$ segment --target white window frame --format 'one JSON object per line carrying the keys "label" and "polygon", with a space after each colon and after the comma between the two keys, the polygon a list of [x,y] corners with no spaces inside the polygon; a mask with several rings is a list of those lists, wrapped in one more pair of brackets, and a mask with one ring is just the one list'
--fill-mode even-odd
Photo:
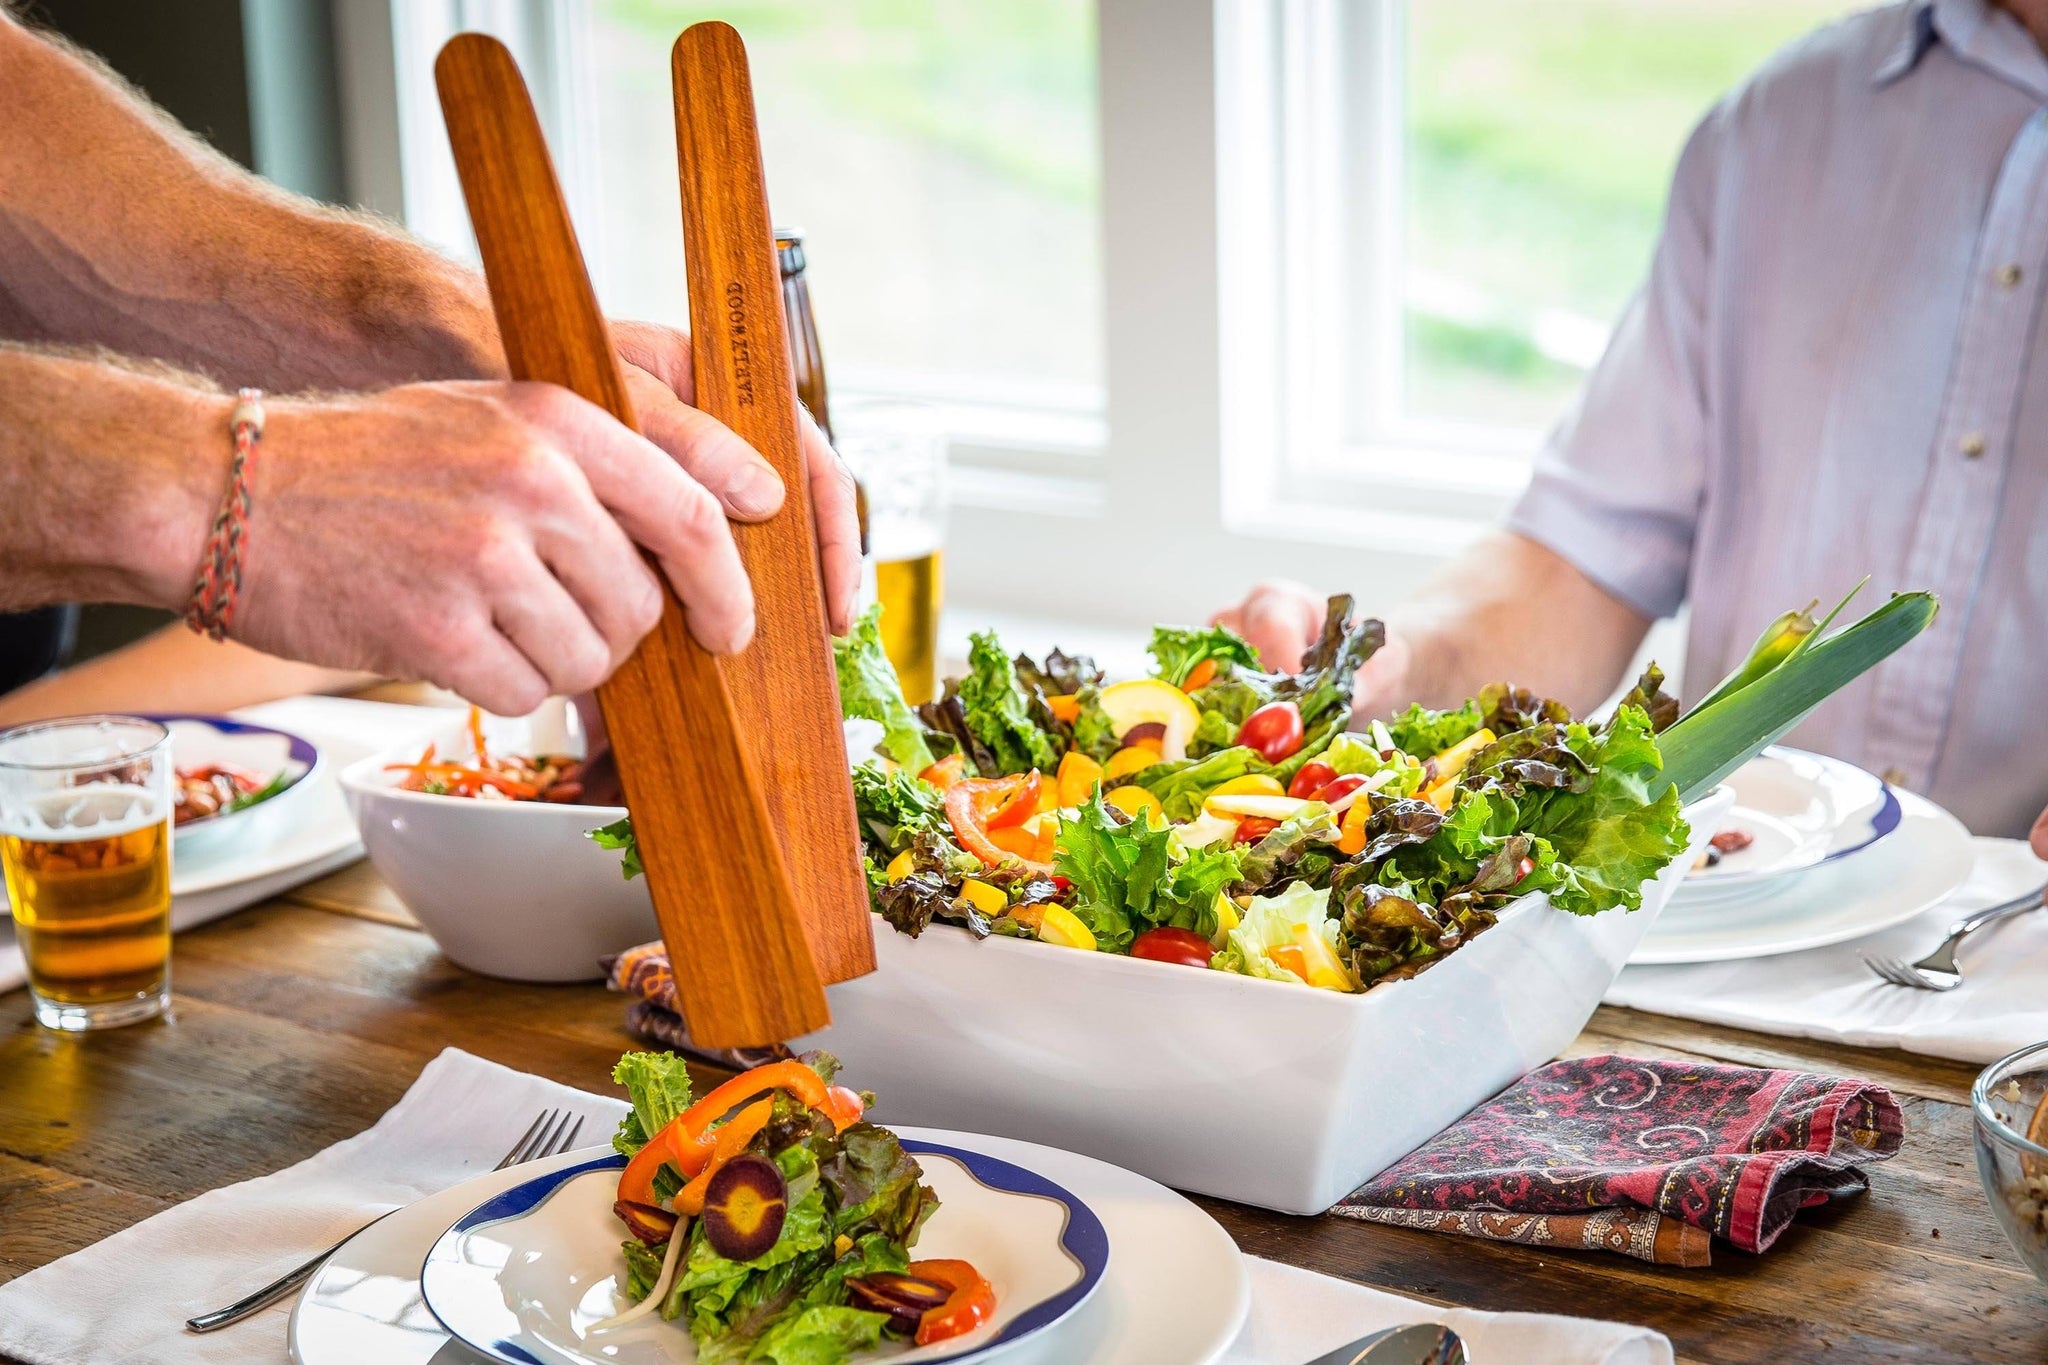
{"label": "white window frame", "polygon": [[[1072,320],[1104,331],[1106,390],[1005,388],[944,394],[941,412],[951,434],[953,512],[947,546],[948,599],[972,611],[1121,628],[1203,616],[1260,578],[1282,576],[1357,592],[1369,608],[1400,600],[1430,571],[1499,520],[1526,473],[1528,437],[1379,424],[1365,448],[1346,447],[1343,396],[1363,372],[1382,411],[1398,388],[1399,308],[1373,305],[1393,297],[1400,225],[1400,13],[1406,0],[1097,0],[1105,317]],[[575,217],[586,222],[602,203],[588,121],[576,118],[584,0],[336,0],[347,144],[356,200],[396,216],[439,246],[474,260],[474,247],[444,137],[401,137],[401,127],[440,129],[432,54],[454,32],[478,27],[506,39],[528,75]],[[1343,278],[1345,308],[1391,321],[1347,375],[1343,357],[1356,350],[1301,261],[1341,260],[1340,224],[1360,220],[1373,268]],[[897,377],[833,363],[835,396],[932,395]]]}

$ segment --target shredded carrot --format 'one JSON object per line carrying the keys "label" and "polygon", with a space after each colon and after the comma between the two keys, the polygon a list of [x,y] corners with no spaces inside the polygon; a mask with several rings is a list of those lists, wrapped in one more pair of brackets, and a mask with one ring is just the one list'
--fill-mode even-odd
{"label": "shredded carrot", "polygon": [[471,705],[468,717],[468,727],[474,750],[475,761],[480,765],[487,761],[488,755],[482,723],[482,715],[479,707]]}

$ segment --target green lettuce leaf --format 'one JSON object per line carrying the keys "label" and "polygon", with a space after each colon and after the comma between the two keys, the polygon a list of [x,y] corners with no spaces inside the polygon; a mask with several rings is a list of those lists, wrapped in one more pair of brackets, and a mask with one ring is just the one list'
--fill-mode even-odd
{"label": "green lettuce leaf", "polygon": [[1121,822],[1099,795],[1061,823],[1056,844],[1055,866],[1074,886],[1073,912],[1095,935],[1100,949],[1126,953],[1136,934],[1155,927],[1179,927],[1211,938],[1217,929],[1216,895],[1240,879],[1243,854],[1235,848],[1182,850],[1169,827],[1154,828],[1144,821]]}
{"label": "green lettuce leaf", "polygon": [[1596,914],[1618,907],[1630,910],[1640,908],[1642,885],[1685,851],[1690,838],[1677,791],[1667,786],[1654,801],[1649,794],[1663,764],[1648,714],[1637,706],[1622,706],[1605,729],[1597,733],[1578,723],[1566,727],[1566,742],[1594,774],[1583,790],[1555,789],[1525,799],[1533,806],[1521,828],[1555,848],[1557,860],[1524,888],[1548,890],[1552,904],[1576,914]]}
{"label": "green lettuce leaf", "polygon": [[1476,699],[1471,699],[1458,708],[1443,711],[1431,710],[1414,703],[1388,723],[1388,729],[1396,747],[1407,754],[1426,759],[1464,740],[1482,728],[1484,715]]}
{"label": "green lettuce leaf", "polygon": [[1134,774],[1128,781],[1143,787],[1161,800],[1167,818],[1176,823],[1186,823],[1197,817],[1206,798],[1215,788],[1232,779],[1254,773],[1265,773],[1271,768],[1256,750],[1238,745],[1200,758],[1192,758],[1154,764]]}
{"label": "green lettuce leaf", "polygon": [[627,1091],[631,1106],[613,1137],[613,1146],[621,1155],[632,1156],[675,1117],[689,1107],[693,1093],[684,1058],[673,1053],[637,1051],[624,1054],[614,1068],[613,1080]]}
{"label": "green lettuce leaf", "polygon": [[585,835],[606,850],[623,850],[621,869],[624,879],[630,880],[641,875],[644,870],[638,850],[636,838],[629,815],[607,825],[587,831]]}
{"label": "green lettuce leaf", "polygon": [[770,1365],[839,1365],[855,1353],[875,1349],[888,1318],[883,1314],[846,1306],[822,1305],[800,1309],[779,1319],[758,1337],[745,1360]]}
{"label": "green lettuce leaf", "polygon": [[928,834],[945,835],[949,828],[944,809],[944,797],[937,787],[901,769],[886,774],[878,763],[865,763],[853,769],[852,782],[863,838],[884,859],[910,846],[919,836]]}
{"label": "green lettuce leaf", "polygon": [[980,632],[970,636],[969,674],[959,680],[957,697],[963,709],[966,725],[994,759],[996,772],[983,771],[983,776],[1009,775],[1036,769],[1048,772],[1055,770],[1061,753],[1052,736],[1033,719],[1030,701],[1018,679],[1013,662],[1003,651],[993,632]]}
{"label": "green lettuce leaf", "polygon": [[881,605],[877,602],[860,616],[848,636],[834,640],[833,647],[843,717],[872,719],[884,725],[883,752],[912,773],[920,773],[935,760],[924,727],[905,699],[898,676],[882,645],[879,622]]}
{"label": "green lettuce leaf", "polygon": [[1259,663],[1257,652],[1246,640],[1228,628],[1217,626],[1201,629],[1155,626],[1147,649],[1155,661],[1154,675],[1176,687],[1182,686],[1196,667],[1205,660],[1215,660],[1218,664],[1233,663],[1255,670]]}
{"label": "green lettuce leaf", "polygon": [[1271,949],[1296,943],[1298,931],[1305,927],[1328,942],[1334,952],[1338,946],[1338,925],[1329,915],[1330,892],[1298,881],[1275,896],[1254,898],[1245,909],[1240,923],[1227,934],[1225,947],[1212,958],[1211,968],[1302,985],[1302,979],[1272,959]]}

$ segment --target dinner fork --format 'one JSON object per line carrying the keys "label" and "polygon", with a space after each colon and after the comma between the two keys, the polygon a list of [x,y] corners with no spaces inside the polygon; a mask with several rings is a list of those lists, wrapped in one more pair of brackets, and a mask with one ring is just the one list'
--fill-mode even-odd
{"label": "dinner fork", "polygon": [[1865,955],[1863,960],[1870,970],[1888,983],[1898,986],[1940,992],[1953,990],[1962,984],[1962,973],[1954,954],[1965,937],[1987,924],[2041,906],[2048,886],[2044,886],[2011,900],[1977,912],[1953,924],[1945,941],[1930,954],[1916,962],[1908,964],[1892,957]]}
{"label": "dinner fork", "polygon": [[[366,1224],[290,1272],[244,1298],[222,1308],[188,1319],[185,1327],[196,1334],[212,1331],[247,1317],[279,1299],[309,1278],[335,1251],[362,1230],[398,1211],[394,1209]],[[542,1111],[493,1169],[498,1170],[560,1154],[573,1148],[584,1120],[566,1110],[553,1108]]]}

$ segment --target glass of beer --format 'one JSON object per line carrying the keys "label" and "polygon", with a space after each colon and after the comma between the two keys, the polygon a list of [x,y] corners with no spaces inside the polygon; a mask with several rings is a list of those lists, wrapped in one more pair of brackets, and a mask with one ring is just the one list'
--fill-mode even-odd
{"label": "glass of beer", "polygon": [[915,706],[936,696],[939,621],[943,599],[942,550],[946,504],[946,438],[934,412],[914,402],[842,402],[837,408],[836,447],[867,491],[872,579],[866,599],[882,602],[880,626],[885,649],[898,674],[906,699]]}
{"label": "glass of beer", "polygon": [[161,1015],[169,1003],[173,773],[169,732],[154,720],[102,715],[34,723],[0,732],[0,860],[38,1022],[54,1030],[79,1031],[125,1025]]}

